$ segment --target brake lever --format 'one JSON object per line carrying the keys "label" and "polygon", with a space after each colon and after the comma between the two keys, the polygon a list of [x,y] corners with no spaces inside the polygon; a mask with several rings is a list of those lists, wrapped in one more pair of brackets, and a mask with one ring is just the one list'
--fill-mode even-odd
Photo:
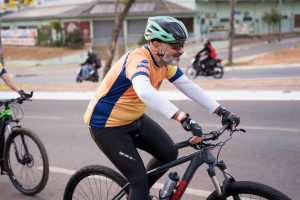
{"label": "brake lever", "polygon": [[230,134],[231,137],[233,133],[236,132],[241,132],[245,133],[246,131],[247,130],[240,128],[241,129],[237,129],[236,126],[233,130],[231,127]]}

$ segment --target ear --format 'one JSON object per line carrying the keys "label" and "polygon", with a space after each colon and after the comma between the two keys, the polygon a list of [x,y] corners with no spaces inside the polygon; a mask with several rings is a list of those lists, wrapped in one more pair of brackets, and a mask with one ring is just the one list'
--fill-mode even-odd
{"label": "ear", "polygon": [[154,42],[153,40],[152,45],[154,51],[158,51],[159,49],[159,42],[155,41]]}

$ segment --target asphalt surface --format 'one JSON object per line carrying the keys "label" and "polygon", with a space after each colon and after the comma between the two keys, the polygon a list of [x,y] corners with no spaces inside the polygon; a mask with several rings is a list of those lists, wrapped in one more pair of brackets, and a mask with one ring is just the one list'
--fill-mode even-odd
{"label": "asphalt surface", "polygon": [[[246,129],[247,133],[235,133],[233,137],[223,148],[219,158],[226,162],[229,173],[239,180],[257,181],[274,187],[287,194],[293,199],[300,199],[298,182],[300,177],[299,170],[300,148],[299,144],[300,134],[300,125],[298,121],[300,117],[299,107],[300,101],[221,101],[221,103],[241,117],[241,123],[240,127]],[[22,122],[23,126],[34,130],[42,140],[47,150],[50,163],[50,174],[48,183],[45,189],[34,198],[22,195],[14,188],[6,175],[0,177],[0,199],[21,200],[37,199],[42,200],[62,199],[65,186],[71,175],[77,170],[84,166],[92,164],[99,164],[111,167],[113,166],[98,148],[89,135],[88,128],[83,124],[82,116],[89,101],[75,101],[36,100],[22,104],[25,115]],[[177,106],[191,115],[203,128],[204,132],[215,130],[221,126],[219,117],[210,114],[206,111],[190,101],[173,101]],[[207,166],[201,166],[195,175],[189,186],[190,189],[183,198],[188,200],[205,199],[204,195],[213,190],[213,186],[206,172]],[[166,119],[155,111],[148,109],[146,113],[158,122],[171,136],[176,143],[185,140],[191,135],[184,131],[180,125],[171,120]],[[171,170],[177,170],[182,178],[186,165]],[[146,164],[150,158],[149,155],[141,151],[140,152]],[[192,149],[185,149],[180,151],[181,156],[195,151]],[[219,141],[228,140],[228,134],[224,134]],[[165,176],[158,181],[163,184]],[[153,194],[156,194],[158,187],[154,188]],[[222,178],[218,173],[220,183]],[[214,150],[215,156],[218,151]]]}
{"label": "asphalt surface", "polygon": [[[233,138],[222,150],[221,157],[226,163],[231,174],[238,180],[249,180],[261,182],[276,188],[287,194],[293,199],[300,199],[299,192],[299,183],[300,175],[299,170],[300,150],[299,146],[300,136],[300,126],[299,122],[300,114],[299,92],[300,88],[294,87],[296,93],[289,91],[289,85],[278,89],[277,98],[272,98],[270,91],[264,90],[258,91],[258,87],[250,87],[245,91],[236,91],[233,87],[225,93],[209,93],[222,102],[221,103],[241,117],[241,127],[247,130],[247,134],[235,134]],[[34,197],[28,197],[21,194],[13,187],[7,176],[0,176],[0,199],[23,200],[31,199],[46,200],[61,199],[67,182],[75,170],[90,164],[100,164],[113,167],[106,157],[99,150],[89,135],[87,127],[83,124],[82,117],[88,103],[87,99],[91,99],[96,86],[89,87],[91,83],[84,83],[80,87],[88,86],[85,93],[65,93],[71,89],[66,85],[71,83],[76,73],[76,67],[72,66],[62,70],[57,65],[53,68],[44,68],[42,72],[36,67],[26,75],[16,73],[14,79],[18,82],[30,84],[36,84],[41,83],[43,87],[49,84],[58,83],[60,88],[64,83],[66,89],[58,93],[42,93],[43,89],[34,94],[41,95],[43,100],[35,100],[22,105],[25,115],[22,122],[24,127],[31,128],[39,135],[46,147],[50,163],[50,176],[47,186],[41,193]],[[299,66],[290,68],[280,68],[248,70],[230,70],[225,75],[224,80],[247,79],[252,79],[258,76],[263,79],[299,78]],[[189,102],[180,96],[174,102],[178,107],[187,112],[202,125],[204,131],[216,130],[220,125],[218,117],[210,115],[190,101]],[[182,198],[192,200],[206,199],[200,195],[213,191],[213,186],[203,166],[199,170],[188,188],[195,189]],[[146,113],[155,119],[172,137],[177,142],[187,139],[190,135],[182,130],[180,126],[172,121],[166,119],[156,112],[150,109]],[[54,100],[64,95],[64,94],[77,96],[84,96],[84,100]],[[168,93],[171,89],[167,87],[164,94],[175,99],[177,93]],[[9,97],[16,94],[0,91],[0,98]],[[287,94],[294,94],[297,98],[279,99]],[[146,163],[150,157],[147,153],[141,152]],[[180,155],[193,152],[193,148],[182,151]],[[176,169],[182,175],[186,165]],[[250,97],[256,95],[258,97],[248,101]],[[206,78],[200,77],[198,79],[206,81]],[[164,177],[158,182],[163,183]],[[258,48],[249,46],[248,49]],[[50,97],[56,97],[49,101]],[[223,88],[218,86],[221,91]]]}

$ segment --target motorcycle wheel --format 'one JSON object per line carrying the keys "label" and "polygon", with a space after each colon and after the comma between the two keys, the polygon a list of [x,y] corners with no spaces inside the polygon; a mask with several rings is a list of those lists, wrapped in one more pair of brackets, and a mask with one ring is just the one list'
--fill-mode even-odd
{"label": "motorcycle wheel", "polygon": [[192,65],[191,65],[187,67],[186,72],[187,77],[192,80],[196,78],[197,72],[193,67]]}
{"label": "motorcycle wheel", "polygon": [[221,79],[222,78],[224,73],[223,66],[219,65],[218,65],[214,67],[213,76],[215,79]]}
{"label": "motorcycle wheel", "polygon": [[82,83],[82,79],[81,79],[77,77],[76,79],[76,83]]}

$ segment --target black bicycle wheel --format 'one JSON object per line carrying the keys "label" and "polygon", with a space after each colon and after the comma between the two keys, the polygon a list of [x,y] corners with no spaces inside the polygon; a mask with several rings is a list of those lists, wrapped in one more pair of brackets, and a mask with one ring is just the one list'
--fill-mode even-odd
{"label": "black bicycle wheel", "polygon": [[40,139],[37,136],[37,135],[30,130],[22,128],[14,130],[12,134],[9,135],[6,142],[4,152],[4,160],[5,168],[11,181],[16,188],[21,192],[27,195],[34,195],[38,193],[43,190],[46,185],[48,179],[49,173],[49,166],[48,157],[44,146]]}
{"label": "black bicycle wheel", "polygon": [[[273,188],[263,184],[254,182],[242,181],[238,181],[240,182],[234,182],[230,184],[227,188],[226,192],[226,196],[230,199],[237,200],[267,200],[292,200],[284,194],[277,190]],[[206,199],[209,200],[216,200],[218,199],[218,195],[216,191],[215,191]]]}
{"label": "black bicycle wheel", "polygon": [[[121,188],[125,186],[126,182],[125,178],[115,171],[107,167],[98,165],[90,165],[92,166],[87,166],[81,169],[74,174],[72,176],[66,186],[63,200],[78,200],[83,199],[87,200],[91,199],[95,200],[96,199],[103,199],[110,200],[116,195],[120,192]],[[126,199],[126,194],[120,199]]]}

